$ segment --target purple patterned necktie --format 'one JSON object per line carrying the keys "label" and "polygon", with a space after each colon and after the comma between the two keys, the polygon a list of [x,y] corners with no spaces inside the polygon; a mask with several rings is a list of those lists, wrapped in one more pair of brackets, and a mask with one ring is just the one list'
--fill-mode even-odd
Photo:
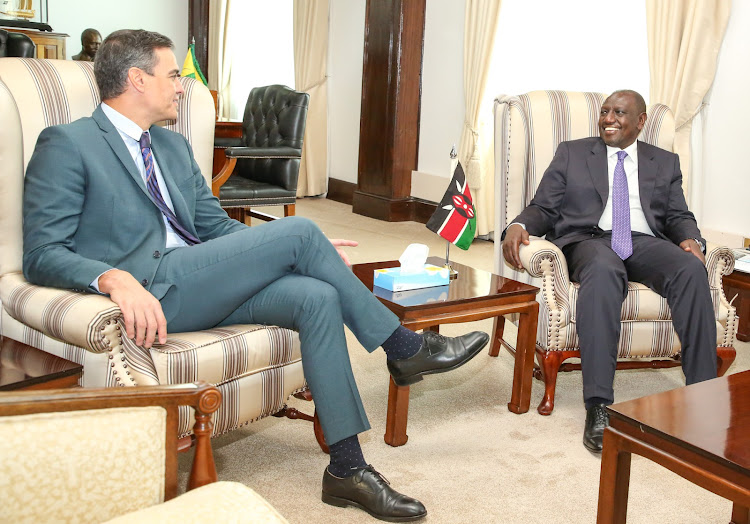
{"label": "purple patterned necktie", "polygon": [[148,133],[144,132],[139,141],[140,147],[146,170],[146,184],[149,192],[159,210],[162,212],[173,229],[188,245],[193,245],[201,243],[201,241],[184,228],[179,222],[175,215],[165,202],[161,193],[154,170],[154,165],[150,142],[150,137]]}
{"label": "purple patterned necktie", "polygon": [[627,155],[626,151],[617,151],[618,159],[614,171],[612,194],[612,234],[611,243],[613,251],[623,260],[627,259],[633,252],[630,218],[630,209],[628,184],[624,167],[624,160]]}

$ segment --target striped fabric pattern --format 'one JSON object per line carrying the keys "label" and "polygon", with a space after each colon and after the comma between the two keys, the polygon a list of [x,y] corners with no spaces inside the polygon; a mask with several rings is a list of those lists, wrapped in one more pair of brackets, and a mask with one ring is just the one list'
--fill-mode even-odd
{"label": "striped fabric pattern", "polygon": [[[146,350],[125,337],[120,311],[107,296],[30,285],[21,274],[22,250],[22,196],[24,171],[40,133],[46,126],[66,123],[91,114],[100,101],[91,63],[73,61],[0,58],[0,159],[0,181],[4,190],[0,194],[0,322],[3,335],[85,366],[80,385],[88,387],[105,387],[176,383],[203,380],[217,385],[224,395],[222,405],[215,416],[214,434],[221,434],[278,411],[290,395],[306,387],[301,360],[298,334],[272,326],[238,325],[199,332],[170,334],[166,344]],[[180,100],[178,121],[165,124],[184,135],[192,145],[196,161],[209,181],[211,174],[215,112],[211,95],[203,85],[184,77],[185,96]],[[192,428],[192,415],[186,407],[180,414],[180,434],[187,434]]]}
{"label": "striped fabric pattern", "polygon": [[[512,219],[531,201],[543,174],[561,141],[598,135],[599,112],[606,94],[589,92],[536,91],[516,96],[501,95],[495,101],[496,194],[500,196],[495,222],[495,231],[503,231]],[[496,273],[541,287],[537,299],[540,303],[537,346],[543,350],[577,352],[579,343],[576,330],[575,311],[579,286],[569,281],[567,265],[561,251],[552,242],[532,237],[531,245],[522,249],[521,258],[526,271],[520,272],[506,265],[502,257],[500,243],[495,243]],[[680,344],[671,322],[671,313],[665,299],[640,283],[628,283],[628,294],[621,311],[622,328],[617,355],[624,358],[671,357],[679,354]],[[736,313],[723,294],[721,277],[732,272],[733,260],[729,249],[710,245],[706,260],[717,325],[717,346],[732,347],[736,328]],[[649,117],[639,139],[671,151],[674,137],[674,118],[668,106],[657,104],[648,109]]]}

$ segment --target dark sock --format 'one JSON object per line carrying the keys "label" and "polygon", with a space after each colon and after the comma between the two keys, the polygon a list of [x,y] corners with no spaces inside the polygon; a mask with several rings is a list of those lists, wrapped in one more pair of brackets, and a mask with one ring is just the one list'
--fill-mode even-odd
{"label": "dark sock", "polygon": [[590,409],[592,406],[597,405],[609,405],[613,404],[609,401],[605,399],[598,397],[591,397],[593,398],[586,399],[585,402],[585,406],[586,410]]}
{"label": "dark sock", "polygon": [[400,325],[387,340],[380,345],[385,352],[389,360],[399,360],[408,358],[416,354],[420,349],[422,342],[422,335],[406,328]]}
{"label": "dark sock", "polygon": [[356,434],[329,445],[329,450],[330,462],[328,469],[331,474],[339,478],[348,477],[354,474],[355,469],[366,466],[361,447],[358,441],[358,437]]}

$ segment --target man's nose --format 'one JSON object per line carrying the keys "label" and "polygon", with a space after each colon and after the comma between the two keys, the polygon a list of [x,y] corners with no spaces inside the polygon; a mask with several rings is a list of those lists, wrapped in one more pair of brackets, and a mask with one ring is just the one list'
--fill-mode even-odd
{"label": "man's nose", "polygon": [[606,122],[614,122],[615,120],[614,112],[613,111],[609,111],[605,113],[604,116],[603,120]]}

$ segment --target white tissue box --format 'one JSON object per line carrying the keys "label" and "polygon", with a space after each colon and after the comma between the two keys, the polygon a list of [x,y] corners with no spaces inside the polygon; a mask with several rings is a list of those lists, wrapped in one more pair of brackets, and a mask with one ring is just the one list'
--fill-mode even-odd
{"label": "white tissue box", "polygon": [[442,286],[450,284],[450,274],[447,268],[435,266],[430,264],[425,264],[421,271],[404,274],[401,273],[401,267],[378,269],[374,270],[374,278],[373,282],[374,286],[380,287],[392,291],[402,291],[437,286]]}

